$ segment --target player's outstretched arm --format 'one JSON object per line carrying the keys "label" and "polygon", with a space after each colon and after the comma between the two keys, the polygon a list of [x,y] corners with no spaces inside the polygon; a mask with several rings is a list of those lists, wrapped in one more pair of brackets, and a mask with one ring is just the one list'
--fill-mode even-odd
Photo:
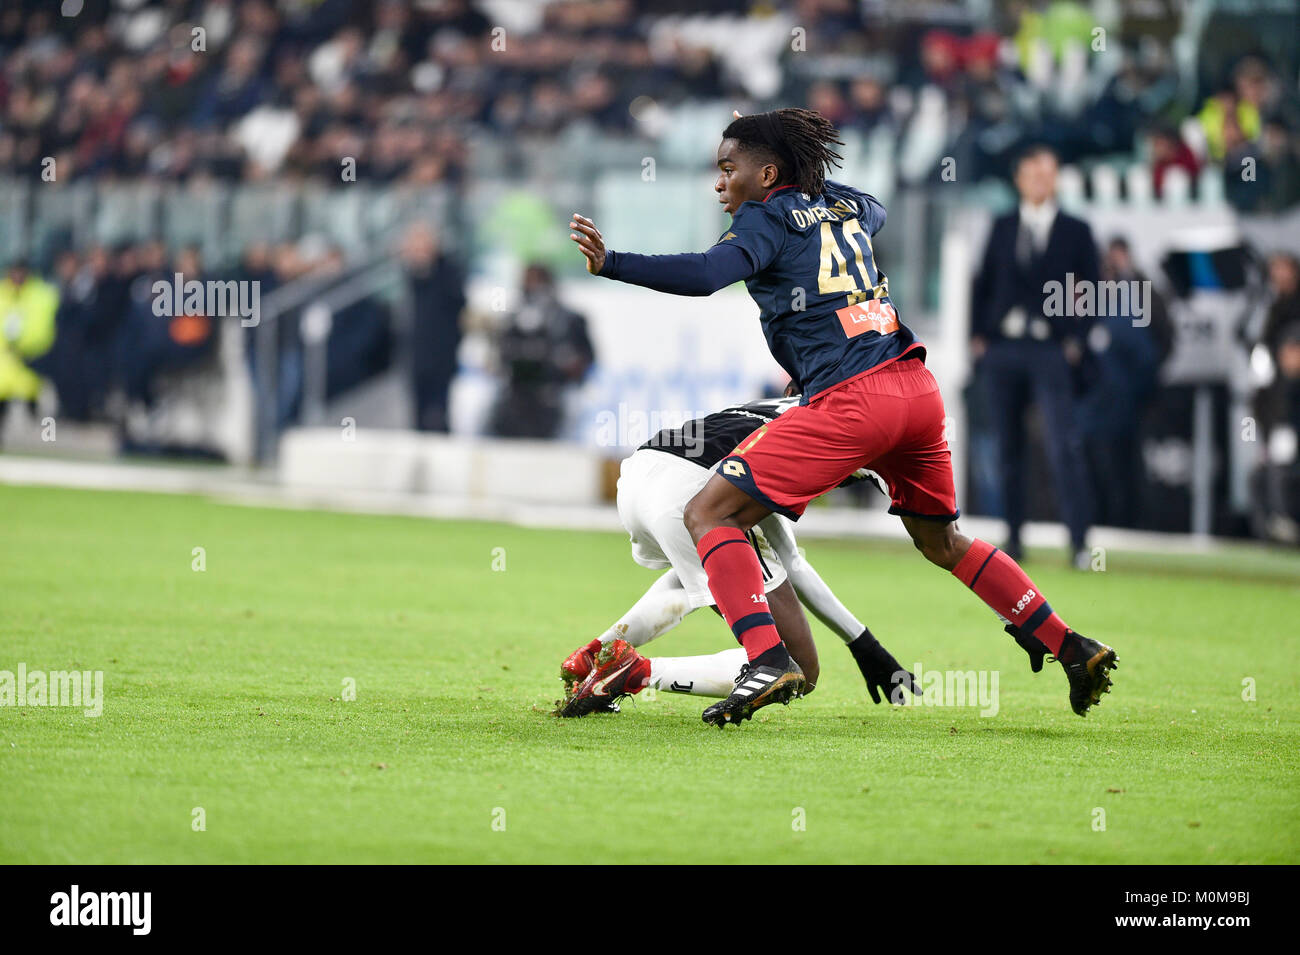
{"label": "player's outstretched arm", "polygon": [[858,665],[873,701],[879,704],[882,695],[892,703],[902,704],[905,700],[897,691],[900,686],[915,694],[921,693],[913,674],[907,670],[841,602],[810,563],[796,555],[796,563],[787,565],[789,578],[799,598],[821,621],[844,641]]}
{"label": "player's outstretched arm", "polygon": [[820,620],[845,642],[858,665],[874,703],[880,703],[882,694],[891,702],[901,704],[905,700],[897,691],[900,686],[915,694],[921,693],[913,674],[899,663],[893,656],[835,595],[810,562],[799,554],[792,530],[779,515],[774,515],[761,523],[763,532],[787,570],[788,578],[800,601]]}
{"label": "player's outstretched arm", "polygon": [[804,695],[812,692],[819,680],[820,666],[810,626],[799,600],[788,579],[768,594],[768,606],[781,639],[785,644],[791,656],[803,672],[806,683]]}
{"label": "player's outstretched arm", "polygon": [[799,554],[793,532],[785,518],[775,514],[759,522],[762,531],[783,565],[801,603],[848,645],[861,634],[865,627],[836,596],[812,565]]}
{"label": "player's outstretched arm", "polygon": [[569,222],[570,236],[585,257],[587,269],[590,273],[659,291],[682,295],[705,296],[751,276],[754,270],[746,254],[738,247],[719,244],[703,253],[687,253],[671,255],[646,255],[616,252],[606,248],[602,235],[592,220],[575,213]]}

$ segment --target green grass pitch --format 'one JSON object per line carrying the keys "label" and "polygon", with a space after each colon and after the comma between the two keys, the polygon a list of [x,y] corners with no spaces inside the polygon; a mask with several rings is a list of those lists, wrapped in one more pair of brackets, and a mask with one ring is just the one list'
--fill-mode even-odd
{"label": "green grass pitch", "polygon": [[[1035,552],[1026,567],[1057,610],[1079,630],[1116,645],[1121,658],[1114,691],[1087,720],[1071,714],[1059,666],[1031,676],[1025,657],[971,593],[902,544],[806,541],[810,557],[839,595],[908,666],[1000,671],[1000,712],[983,718],[975,708],[872,705],[848,652],[814,621],[824,667],[817,693],[722,733],[699,722],[706,699],[665,694],[624,704],[623,714],[566,721],[550,717],[562,657],[606,627],[653,579],[631,562],[622,536],[428,520],[251,508],[201,498],[0,487],[0,668],[104,670],[103,715],[56,707],[0,707],[0,862],[76,863],[393,862],[755,862],[790,862],[1223,863],[1300,861],[1300,556],[1245,548],[1212,558],[1109,553],[1105,573],[1069,573],[1059,553]],[[703,611],[649,648],[651,654],[709,652],[733,645],[720,620]],[[1245,679],[1254,679],[1255,701],[1242,700]],[[355,700],[343,700],[345,680],[355,681]]]}

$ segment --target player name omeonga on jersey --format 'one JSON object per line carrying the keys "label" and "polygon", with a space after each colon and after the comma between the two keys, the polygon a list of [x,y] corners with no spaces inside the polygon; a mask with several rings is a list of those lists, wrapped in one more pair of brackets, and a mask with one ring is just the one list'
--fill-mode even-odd
{"label": "player name omeonga on jersey", "polygon": [[[859,217],[859,211],[853,208],[844,199],[839,199],[828,207],[824,205],[811,206],[803,209],[795,208],[790,210],[790,215],[794,222],[801,228],[806,228],[819,222],[826,221],[839,221]],[[806,201],[810,200],[809,194],[801,193],[801,197]]]}
{"label": "player name omeonga on jersey", "polygon": [[1134,327],[1147,327],[1150,323],[1149,309],[1152,298],[1152,283],[1148,280],[1076,280],[1073,272],[1067,272],[1064,283],[1054,280],[1046,282],[1043,287],[1044,298],[1043,313],[1050,317],[1130,317]]}

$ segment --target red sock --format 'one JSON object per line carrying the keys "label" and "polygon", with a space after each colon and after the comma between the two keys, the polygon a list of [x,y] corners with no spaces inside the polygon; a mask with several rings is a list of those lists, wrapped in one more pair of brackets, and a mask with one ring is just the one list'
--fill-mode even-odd
{"label": "red sock", "polygon": [[697,550],[707,575],[710,590],[726,621],[752,661],[764,652],[781,643],[764,591],[762,572],[755,551],[744,533],[736,528],[723,526],[713,529],[698,542]]}
{"label": "red sock", "polygon": [[1059,654],[1062,641],[1068,629],[1060,617],[1056,615],[1036,586],[1014,560],[998,549],[977,538],[952,572],[998,614],[1015,625],[1023,632],[1040,640],[1053,655]]}

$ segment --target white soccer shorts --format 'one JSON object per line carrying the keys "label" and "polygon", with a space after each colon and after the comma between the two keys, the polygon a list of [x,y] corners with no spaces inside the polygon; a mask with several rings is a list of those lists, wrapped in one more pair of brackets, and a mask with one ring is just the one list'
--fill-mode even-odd
{"label": "white soccer shorts", "polygon": [[[631,539],[633,559],[642,566],[652,569],[673,568],[687,593],[693,609],[712,605],[714,601],[694,543],[683,524],[683,512],[686,505],[714,473],[676,455],[649,449],[639,449],[622,462],[617,489],[617,505],[620,518]],[[774,515],[753,528],[750,533],[763,573],[765,592],[771,592],[787,580],[786,570],[762,529],[769,521],[781,519]]]}

